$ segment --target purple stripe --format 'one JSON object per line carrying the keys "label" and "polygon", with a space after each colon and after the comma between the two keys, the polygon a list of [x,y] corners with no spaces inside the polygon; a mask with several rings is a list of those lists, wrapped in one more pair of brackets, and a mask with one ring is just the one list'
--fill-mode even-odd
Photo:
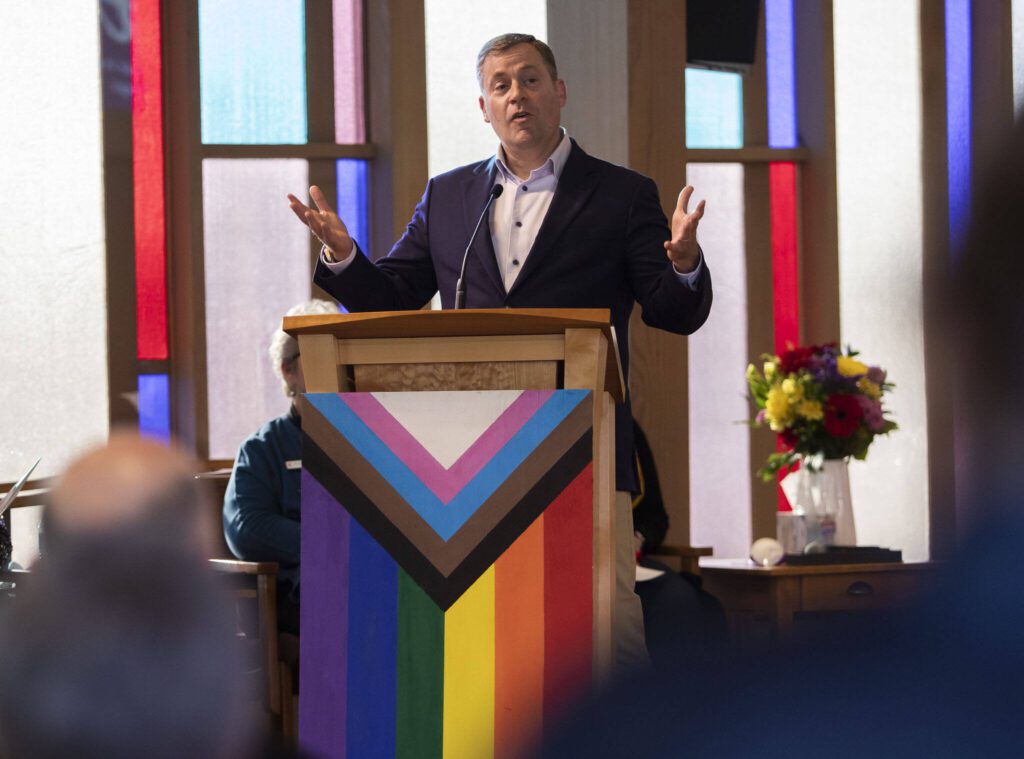
{"label": "purple stripe", "polygon": [[344,759],[346,753],[347,674],[349,569],[348,560],[351,517],[330,495],[311,474],[303,469],[301,477],[301,563],[302,569],[300,619],[300,702],[299,741],[303,751],[309,755],[334,759]]}
{"label": "purple stripe", "polygon": [[532,390],[523,392],[460,457],[447,471],[387,410],[371,393],[352,393],[343,395],[342,399],[400,460],[445,504],[449,503],[482,468],[523,426],[552,395],[553,390]]}

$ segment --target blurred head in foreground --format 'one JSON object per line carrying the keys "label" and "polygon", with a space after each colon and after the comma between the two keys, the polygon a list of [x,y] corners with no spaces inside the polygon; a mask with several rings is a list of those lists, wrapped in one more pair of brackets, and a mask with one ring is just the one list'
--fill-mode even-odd
{"label": "blurred head in foreground", "polygon": [[213,539],[204,516],[211,508],[202,482],[195,479],[196,466],[188,457],[159,443],[126,431],[114,432],[106,444],[88,451],[71,463],[52,492],[51,504],[46,511],[46,558],[60,560],[66,542],[76,543],[93,539],[115,539],[117,532],[139,530],[152,534],[171,545],[190,550],[197,561],[212,556]]}
{"label": "blurred head in foreground", "polygon": [[202,500],[187,459],[158,444],[119,433],[108,444],[85,454],[70,466],[55,491],[47,520],[48,549],[24,590],[3,609],[0,626],[0,753],[4,757],[230,757],[246,755],[248,730],[239,707],[242,697],[228,604],[204,560],[206,544],[199,516]]}

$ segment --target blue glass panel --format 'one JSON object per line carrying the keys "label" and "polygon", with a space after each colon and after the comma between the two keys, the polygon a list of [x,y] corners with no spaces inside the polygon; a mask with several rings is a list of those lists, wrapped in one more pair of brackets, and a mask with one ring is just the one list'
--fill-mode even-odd
{"label": "blue glass panel", "polygon": [[970,0],[945,0],[946,45],[947,129],[949,219],[951,248],[956,256],[969,213],[971,184],[971,36]]}
{"label": "blue glass panel", "polygon": [[368,256],[371,250],[369,208],[368,165],[366,161],[357,159],[338,159],[337,164],[337,212],[346,225],[351,236]]}
{"label": "blue glass panel", "polygon": [[304,143],[307,139],[305,79],[304,4],[302,0],[200,0],[200,50],[201,136],[204,143],[223,144]]}
{"label": "blue glass panel", "polygon": [[738,148],[743,146],[743,123],[742,78],[740,74],[687,68],[685,73],[686,101],[685,105],[686,133],[686,146],[690,148]]}
{"label": "blue glass panel", "polygon": [[791,148],[797,146],[797,119],[796,110],[793,0],[766,0],[765,7],[769,146],[775,148]]}
{"label": "blue glass panel", "polygon": [[170,438],[169,381],[168,374],[140,374],[138,378],[138,394],[139,430],[142,435],[159,439],[167,442]]}

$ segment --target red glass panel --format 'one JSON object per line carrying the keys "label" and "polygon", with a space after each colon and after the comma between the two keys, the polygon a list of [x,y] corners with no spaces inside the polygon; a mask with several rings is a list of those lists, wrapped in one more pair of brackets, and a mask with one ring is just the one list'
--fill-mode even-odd
{"label": "red glass panel", "polygon": [[131,0],[131,43],[134,217],[137,314],[137,350],[139,359],[159,360],[168,358],[164,172],[163,156],[160,0]]}
{"label": "red glass panel", "polygon": [[[799,270],[798,255],[796,166],[792,163],[771,163],[770,171],[771,240],[772,244],[774,342],[776,354],[786,349],[790,345],[798,345],[800,341],[799,318]],[[791,506],[780,487],[778,493],[778,506],[780,511],[791,511]]]}

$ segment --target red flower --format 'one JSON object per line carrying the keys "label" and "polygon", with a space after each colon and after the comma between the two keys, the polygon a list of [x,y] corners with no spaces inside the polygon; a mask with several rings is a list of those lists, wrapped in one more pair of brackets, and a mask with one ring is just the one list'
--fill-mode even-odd
{"label": "red flower", "polygon": [[827,399],[824,411],[824,427],[829,434],[836,437],[846,437],[854,433],[858,427],[864,412],[856,396],[848,394],[833,394]]}
{"label": "red flower", "polygon": [[790,448],[794,448],[799,441],[798,435],[791,429],[787,428],[779,433],[779,438],[786,447]]}
{"label": "red flower", "polygon": [[783,352],[780,357],[779,367],[783,373],[789,374],[794,373],[805,367],[809,362],[814,353],[814,347],[799,347]]}

